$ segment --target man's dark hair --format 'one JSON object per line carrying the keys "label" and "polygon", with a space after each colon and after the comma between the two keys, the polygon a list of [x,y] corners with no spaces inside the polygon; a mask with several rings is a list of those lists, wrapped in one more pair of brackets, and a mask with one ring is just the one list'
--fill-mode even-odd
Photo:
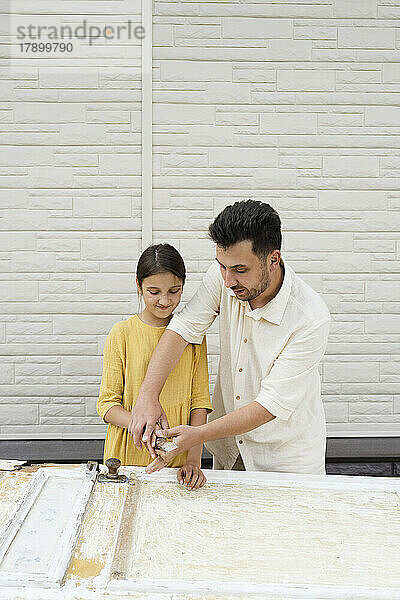
{"label": "man's dark hair", "polygon": [[221,248],[226,249],[237,243],[247,240],[252,241],[252,251],[260,258],[265,258],[272,251],[276,249],[280,250],[282,241],[281,230],[281,222],[278,213],[268,204],[254,200],[248,200],[235,203],[226,207],[216,218],[213,223],[209,226],[209,236]]}
{"label": "man's dark hair", "polygon": [[138,261],[136,275],[140,289],[144,279],[152,275],[164,272],[171,272],[181,280],[184,286],[186,275],[186,271],[183,259],[179,252],[171,245],[167,243],[151,245],[142,253]]}

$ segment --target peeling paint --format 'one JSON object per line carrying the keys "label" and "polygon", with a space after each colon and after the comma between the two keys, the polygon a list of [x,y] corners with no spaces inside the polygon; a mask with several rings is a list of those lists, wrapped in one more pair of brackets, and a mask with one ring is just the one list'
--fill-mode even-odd
{"label": "peeling paint", "polygon": [[0,478],[0,532],[9,519],[12,513],[16,508],[27,490],[33,475],[28,473],[16,472],[10,472]]}
{"label": "peeling paint", "polygon": [[81,579],[98,577],[105,566],[109,554],[113,546],[114,539],[117,534],[117,528],[124,501],[125,490],[123,485],[111,483],[96,485],[87,509],[78,543],[67,574],[67,581],[72,575]]}
{"label": "peeling paint", "polygon": [[11,471],[15,470],[19,468],[26,463],[26,461],[14,460],[8,460],[0,459],[0,470],[3,471]]}

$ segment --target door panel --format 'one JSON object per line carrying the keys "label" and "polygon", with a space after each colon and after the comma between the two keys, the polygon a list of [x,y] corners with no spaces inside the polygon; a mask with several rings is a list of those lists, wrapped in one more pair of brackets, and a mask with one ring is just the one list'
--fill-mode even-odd
{"label": "door panel", "polygon": [[60,586],[64,576],[81,524],[82,517],[93,486],[93,478],[89,478],[82,470],[67,470],[46,468],[36,472],[26,493],[11,515],[3,530],[0,540],[0,585],[15,585],[20,583],[48,587]]}
{"label": "door panel", "polygon": [[222,593],[280,592],[289,594],[299,587],[318,595],[323,590],[340,598],[354,597],[354,586],[358,586],[361,598],[382,598],[400,590],[399,550],[400,546],[399,482],[377,485],[377,481],[342,477],[289,476],[284,474],[220,472],[208,473],[208,484],[202,489],[192,493],[176,483],[175,474],[166,472],[149,477],[136,469],[136,480],[125,509],[108,589],[123,591]]}
{"label": "door panel", "polygon": [[125,497],[128,489],[126,485],[111,483],[101,483],[97,482],[91,496],[82,525],[82,529],[66,576],[66,582],[79,581],[86,585],[90,585],[95,578],[104,577],[104,585],[108,583],[109,574],[104,575],[105,568],[111,558],[115,553],[115,541],[118,534],[120,523],[124,510]]}

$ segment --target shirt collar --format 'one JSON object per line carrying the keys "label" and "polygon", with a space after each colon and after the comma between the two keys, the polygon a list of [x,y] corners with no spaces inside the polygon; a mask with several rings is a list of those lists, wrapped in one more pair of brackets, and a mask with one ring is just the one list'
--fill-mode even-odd
{"label": "shirt collar", "polygon": [[248,302],[247,301],[239,300],[231,289],[227,289],[227,292],[243,305],[245,305],[246,315],[256,320],[258,320],[262,318],[274,324],[278,325],[281,323],[287,304],[290,295],[292,283],[292,271],[286,262],[282,260],[285,269],[283,282],[280,289],[276,296],[265,305],[265,306],[252,310]]}

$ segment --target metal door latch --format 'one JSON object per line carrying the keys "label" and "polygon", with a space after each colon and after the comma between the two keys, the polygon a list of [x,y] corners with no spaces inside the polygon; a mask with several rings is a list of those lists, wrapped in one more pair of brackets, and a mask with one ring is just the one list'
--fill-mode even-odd
{"label": "metal door latch", "polygon": [[118,474],[118,470],[121,465],[121,461],[116,458],[110,458],[106,460],[105,464],[108,469],[108,473],[102,473],[98,475],[98,482],[109,482],[124,483],[128,481],[128,477],[126,475],[122,475]]}

